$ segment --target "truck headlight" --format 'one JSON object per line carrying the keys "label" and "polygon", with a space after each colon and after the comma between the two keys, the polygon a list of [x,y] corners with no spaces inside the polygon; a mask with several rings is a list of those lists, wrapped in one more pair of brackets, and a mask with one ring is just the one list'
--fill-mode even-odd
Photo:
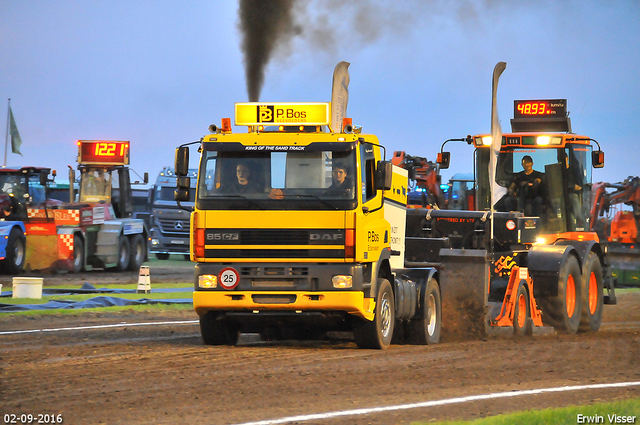
{"label": "truck headlight", "polygon": [[342,275],[337,275],[332,278],[333,287],[337,289],[341,289],[352,288],[352,276]]}
{"label": "truck headlight", "polygon": [[151,238],[151,244],[152,246],[156,246],[159,245],[159,239],[153,238]]}
{"label": "truck headlight", "polygon": [[217,288],[217,276],[215,275],[201,275],[199,276],[198,277],[198,284],[199,288]]}

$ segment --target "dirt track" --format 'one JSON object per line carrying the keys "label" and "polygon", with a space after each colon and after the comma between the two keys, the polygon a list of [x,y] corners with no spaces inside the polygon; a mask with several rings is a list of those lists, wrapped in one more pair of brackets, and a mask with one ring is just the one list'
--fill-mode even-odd
{"label": "dirt track", "polygon": [[[250,335],[242,336],[238,347],[211,347],[202,345],[197,324],[125,327],[11,335],[0,335],[0,413],[62,414],[66,424],[107,423],[194,423],[233,424],[295,415],[410,403],[480,394],[528,389],[640,380],[640,290],[620,298],[619,306],[605,306],[604,323],[598,334],[558,335],[518,340],[484,340],[441,344],[436,346],[393,346],[385,351],[359,350],[351,340],[341,339],[313,342],[261,342]],[[530,396],[303,422],[309,424],[406,424],[416,420],[476,418],[511,411],[589,403],[640,396],[640,386],[621,389],[591,390]],[[172,320],[196,320],[195,313],[189,311],[158,316],[131,313],[119,314],[104,313],[69,317],[28,318],[22,316],[0,317],[0,331]]]}

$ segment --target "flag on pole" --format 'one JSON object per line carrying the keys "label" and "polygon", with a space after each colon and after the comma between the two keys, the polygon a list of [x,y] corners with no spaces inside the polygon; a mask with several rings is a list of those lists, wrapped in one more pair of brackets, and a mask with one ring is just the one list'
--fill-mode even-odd
{"label": "flag on pole", "polygon": [[506,62],[498,62],[494,68],[492,86],[492,101],[491,124],[491,134],[492,140],[491,144],[490,167],[489,171],[491,195],[491,210],[495,205],[506,193],[507,189],[499,185],[496,180],[496,175],[497,163],[500,151],[502,138],[502,134],[497,107],[497,90],[499,77],[506,68]]}
{"label": "flag on pole", "polygon": [[10,134],[12,150],[12,153],[14,153],[22,155],[19,149],[22,143],[14,118],[12,111],[9,105],[10,126],[9,124],[10,130]]}
{"label": "flag on pole", "polygon": [[332,87],[331,108],[331,124],[333,132],[341,132],[343,120],[346,114],[348,99],[348,87],[350,80],[348,69],[350,63],[342,61],[337,64],[334,71]]}

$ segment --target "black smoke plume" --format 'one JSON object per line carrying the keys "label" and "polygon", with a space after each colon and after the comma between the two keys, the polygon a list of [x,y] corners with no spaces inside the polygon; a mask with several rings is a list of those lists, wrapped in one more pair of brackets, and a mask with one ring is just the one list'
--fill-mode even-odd
{"label": "black smoke plume", "polygon": [[242,47],[244,55],[245,69],[249,101],[259,101],[261,90],[264,82],[265,70],[277,46],[281,43],[288,41],[297,31],[293,22],[292,11],[295,0],[240,0],[239,12],[240,18],[240,28],[243,34]]}

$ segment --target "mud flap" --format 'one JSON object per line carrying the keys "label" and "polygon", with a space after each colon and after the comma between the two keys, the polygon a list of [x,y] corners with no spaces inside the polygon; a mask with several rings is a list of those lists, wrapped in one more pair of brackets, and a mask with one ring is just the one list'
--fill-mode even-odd
{"label": "mud flap", "polygon": [[446,341],[465,339],[475,339],[487,335],[489,309],[488,304],[488,289],[489,267],[486,250],[473,250],[441,249],[440,254],[442,266],[440,272],[440,286],[442,302],[442,338]]}

